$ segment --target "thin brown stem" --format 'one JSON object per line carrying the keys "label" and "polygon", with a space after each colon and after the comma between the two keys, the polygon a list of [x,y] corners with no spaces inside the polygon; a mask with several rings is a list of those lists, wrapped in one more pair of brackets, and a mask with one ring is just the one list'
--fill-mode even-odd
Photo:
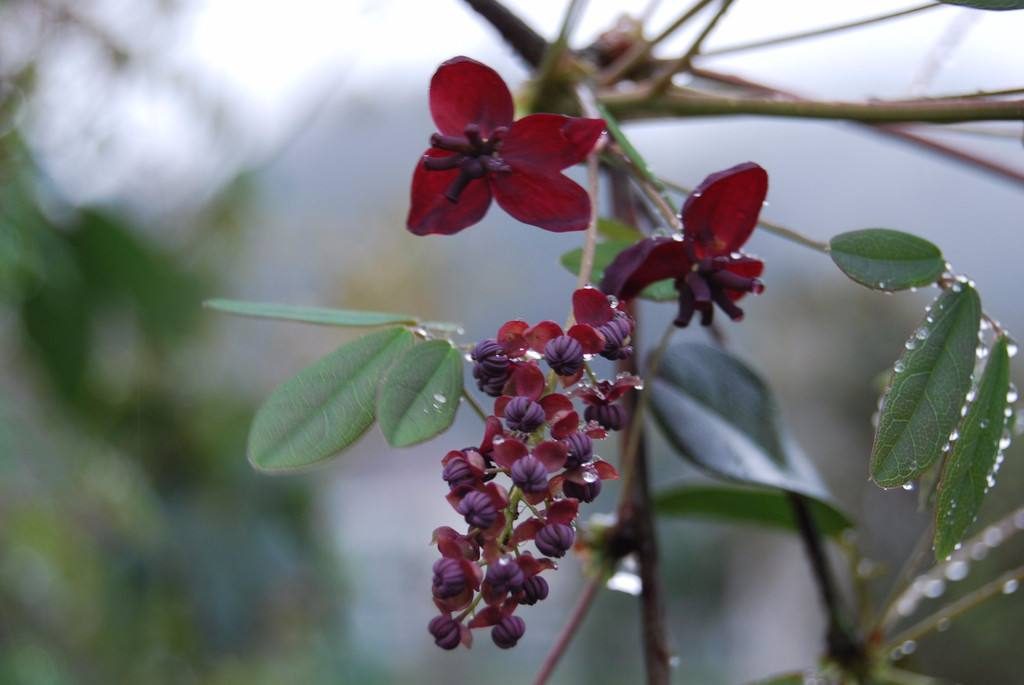
{"label": "thin brown stem", "polygon": [[518,16],[496,0],[463,0],[466,4],[491,24],[526,63],[537,69],[541,64],[548,46],[544,38]]}
{"label": "thin brown stem", "polygon": [[604,578],[599,575],[588,580],[579,599],[570,614],[568,620],[560,632],[553,646],[545,658],[537,675],[534,680],[534,685],[544,685],[552,674],[559,661],[564,654],[587,614],[604,582]]}
{"label": "thin brown stem", "polygon": [[868,18],[790,34],[776,37],[737,44],[703,52],[701,56],[709,57],[775,46],[863,27],[897,18],[903,17],[942,6],[942,3],[930,2],[914,7]]}
{"label": "thin brown stem", "polygon": [[552,77],[557,73],[559,64],[568,49],[569,40],[570,36],[585,8],[586,0],[570,0],[562,21],[558,36],[555,41],[548,46],[535,76],[536,85],[533,95],[530,110],[536,112],[538,103],[543,102],[547,91],[551,86]]}
{"label": "thin brown stem", "polygon": [[693,60],[700,52],[704,42],[727,12],[734,0],[722,0],[722,4],[687,50],[676,60],[663,69],[655,78],[650,88],[650,92],[655,95],[661,95],[671,84],[674,76],[689,69]]}
{"label": "thin brown stem", "polygon": [[590,281],[592,276],[597,239],[598,212],[599,162],[597,153],[593,152],[588,158],[587,164],[588,170],[588,188],[590,199],[591,218],[586,233],[581,259],[581,263],[576,285],[577,289],[585,287]]}
{"label": "thin brown stem", "polygon": [[651,55],[653,48],[671,35],[713,1],[711,0],[699,0],[682,14],[654,38],[650,40],[641,40],[619,58],[600,77],[598,82],[602,85],[610,85],[626,77],[630,72]]}
{"label": "thin brown stem", "polygon": [[467,388],[463,388],[463,397],[467,404],[471,407],[481,420],[486,422],[487,414],[482,407],[472,395]]}
{"label": "thin brown stem", "polygon": [[888,651],[909,641],[915,641],[957,617],[978,606],[990,598],[1002,593],[1009,593],[1015,591],[1017,586],[1024,578],[1024,566],[1020,566],[1005,573],[931,615],[898,634],[886,646],[884,651]]}

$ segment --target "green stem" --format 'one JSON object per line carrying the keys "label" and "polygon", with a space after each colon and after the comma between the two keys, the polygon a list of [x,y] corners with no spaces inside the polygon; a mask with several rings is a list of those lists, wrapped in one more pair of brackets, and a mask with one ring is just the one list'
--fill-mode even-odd
{"label": "green stem", "polygon": [[506,545],[511,536],[514,524],[518,516],[518,505],[522,497],[522,492],[517,486],[513,486],[510,494],[508,506],[506,508],[506,524],[499,542],[503,548]]}
{"label": "green stem", "polygon": [[482,407],[471,394],[468,389],[464,387],[463,390],[463,397],[468,405],[472,408],[482,421],[486,422],[487,414]]}
{"label": "green stem", "polygon": [[980,605],[985,601],[998,594],[1007,592],[1006,587],[1011,583],[1020,583],[1024,578],[1024,566],[1020,566],[1006,573],[973,591],[919,622],[897,635],[885,646],[884,651],[889,651],[909,641],[915,641],[953,619]]}
{"label": "green stem", "polygon": [[698,55],[704,42],[727,12],[734,0],[723,0],[721,6],[687,50],[676,60],[668,65],[655,79],[650,87],[653,94],[662,94],[671,84],[673,78],[676,74],[688,70],[694,57]]}
{"label": "green stem", "polygon": [[911,553],[904,562],[900,569],[886,598],[882,604],[871,631],[872,635],[884,630],[895,617],[896,608],[899,600],[911,585],[911,580],[922,560],[930,549],[932,538],[932,525],[928,525],[923,531],[916,543]]}
{"label": "green stem", "polygon": [[483,597],[482,593],[478,593],[469,606],[463,611],[455,617],[455,622],[460,622],[467,616],[474,611],[479,604]]}
{"label": "green stem", "polygon": [[[759,219],[758,223],[764,230],[777,236],[823,253],[828,253],[830,248],[828,244],[823,242],[817,241],[802,234],[794,230],[764,219]],[[692,189],[665,179],[661,179],[662,183],[669,188],[677,192],[688,195],[692,192]]]}
{"label": "green stem", "polygon": [[537,111],[538,104],[544,100],[547,91],[551,86],[552,78],[558,70],[558,64],[568,48],[569,38],[581,15],[587,0],[571,0],[563,17],[558,36],[554,42],[548,45],[535,77],[535,88],[531,100],[530,111]]}
{"label": "green stem", "polygon": [[778,45],[858,28],[917,13],[942,6],[939,2],[930,2],[925,4],[902,10],[864,19],[786,35],[773,38],[753,41],[707,51],[701,54],[705,57],[716,56]]}
{"label": "green stem", "polygon": [[762,98],[686,94],[672,91],[660,95],[645,89],[626,93],[605,93],[601,98],[602,103],[611,113],[624,120],[648,118],[679,117],[758,115],[762,116],[855,121],[865,123],[889,123],[906,122],[929,123],[952,123],[968,121],[1024,120],[1024,100],[994,100],[990,101],[917,99],[912,100],[862,102],[799,100],[785,100]]}

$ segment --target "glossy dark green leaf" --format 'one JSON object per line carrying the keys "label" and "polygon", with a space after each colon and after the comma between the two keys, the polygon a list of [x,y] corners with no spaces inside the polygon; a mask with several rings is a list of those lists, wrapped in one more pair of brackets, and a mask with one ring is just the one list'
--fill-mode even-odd
{"label": "glossy dark green leaf", "polygon": [[989,486],[988,481],[995,467],[1007,421],[1004,413],[1008,405],[1007,397],[1010,387],[1010,359],[1006,337],[1000,337],[993,346],[974,399],[959,429],[959,437],[953,444],[942,473],[937,496],[934,545],[936,557],[941,560],[950,554],[976,516]]}
{"label": "glossy dark green leaf", "polygon": [[870,475],[879,486],[890,487],[902,485],[915,479],[935,462],[960,419],[960,412],[971,384],[980,327],[981,305],[976,291],[969,284],[958,284],[942,293],[932,304],[925,320],[909,338],[904,352],[895,365],[891,382],[883,397],[871,458]]}
{"label": "glossy dark green leaf", "polygon": [[[604,271],[620,252],[632,245],[634,243],[617,240],[610,240],[596,245],[591,282],[598,283],[602,280]],[[673,283],[670,279],[655,283],[649,286],[641,293],[640,297],[656,301],[675,301],[678,296]],[[578,248],[562,255],[560,259],[562,265],[573,274],[578,274],[581,266],[582,256],[582,249]]]}
{"label": "glossy dark green leaf", "polygon": [[998,11],[1017,10],[1024,9],[1024,0],[940,0],[940,2],[979,9]]}
{"label": "glossy dark green leaf", "polygon": [[249,435],[248,452],[249,460],[256,468],[267,471],[280,471],[300,468],[321,462],[337,454],[357,440],[373,424],[379,382],[395,359],[414,344],[412,332],[396,327],[365,336],[347,344],[319,360],[276,388],[256,413]]}
{"label": "glossy dark green leaf", "polygon": [[764,381],[740,360],[717,348],[697,343],[681,343],[671,346],[665,353],[649,392],[653,413],[670,442],[682,456],[713,475],[749,485],[763,486],[796,492],[824,501],[831,501],[831,497],[811,464],[782,426],[774,399]]}
{"label": "glossy dark green leaf", "polygon": [[430,341],[408,348],[392,365],[381,386],[377,406],[377,420],[386,439],[393,447],[404,447],[424,441],[446,430],[454,420],[463,387],[463,361],[459,351],[446,341]]}
{"label": "glossy dark green leaf", "polygon": [[212,299],[204,302],[205,307],[219,311],[248,317],[267,318],[341,327],[368,327],[399,324],[412,325],[417,323],[417,318],[403,314],[354,310],[342,310],[327,308],[241,301],[224,299]]}
{"label": "glossy dark green leaf", "polygon": [[616,219],[606,218],[599,218],[597,226],[598,233],[605,238],[612,240],[632,243],[638,241],[644,237],[642,233],[636,228],[620,221]]}
{"label": "glossy dark green leaf", "polygon": [[[657,513],[666,516],[707,518],[744,523],[796,531],[797,526],[789,499],[784,491],[707,485],[682,485],[657,493],[654,499]],[[810,509],[819,530],[826,535],[833,536],[852,526],[850,520],[839,510],[825,503],[810,499]]]}
{"label": "glossy dark green leaf", "polygon": [[834,237],[830,243],[830,255],[839,268],[851,279],[869,288],[886,291],[893,291],[928,285],[935,282],[945,269],[945,260],[939,248],[928,241],[913,235],[888,229],[867,229],[844,233]]}

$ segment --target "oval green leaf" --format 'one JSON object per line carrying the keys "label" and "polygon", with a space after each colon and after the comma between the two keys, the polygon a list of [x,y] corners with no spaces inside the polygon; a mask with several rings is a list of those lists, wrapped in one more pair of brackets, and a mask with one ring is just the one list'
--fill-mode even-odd
{"label": "oval green leaf", "polygon": [[459,403],[463,386],[462,356],[448,341],[430,341],[407,349],[394,363],[381,386],[377,404],[377,417],[379,425],[389,444],[395,447],[404,447],[424,441],[446,430],[453,422]]}
{"label": "oval green leaf", "polygon": [[313,465],[334,456],[357,440],[372,424],[379,380],[397,357],[415,343],[410,331],[396,327],[368,335],[345,345],[316,362],[276,388],[256,413],[249,435],[248,458],[255,468],[265,471],[285,471]]}
{"label": "oval green leaf", "polygon": [[369,327],[387,325],[415,325],[418,321],[416,317],[400,314],[370,311],[344,310],[316,307],[296,306],[280,304],[251,302],[223,299],[212,299],[204,302],[205,307],[219,311],[247,317],[266,318],[340,327]]}
{"label": "oval green leaf", "polygon": [[774,399],[764,381],[740,360],[717,348],[697,343],[680,343],[669,348],[663,357],[649,393],[653,414],[670,442],[682,456],[713,475],[745,484],[775,488],[800,493],[824,501],[832,499],[813,466],[781,425]]}
{"label": "oval green leaf", "polygon": [[928,241],[913,235],[889,229],[867,229],[844,233],[834,237],[830,242],[830,255],[838,267],[851,279],[869,288],[885,291],[894,291],[928,285],[935,282],[944,271],[946,262],[939,248]]}
{"label": "oval green leaf", "polygon": [[995,11],[1003,11],[1024,9],[1024,0],[940,0],[940,2],[979,9]]}
{"label": "oval green leaf", "polygon": [[607,239],[632,243],[643,238],[643,234],[636,228],[616,219],[603,217],[598,219],[597,228],[598,233]]}
{"label": "oval green leaf", "polygon": [[1010,361],[1007,338],[1001,336],[993,346],[974,399],[959,430],[959,438],[954,443],[945,465],[939,485],[936,510],[934,546],[937,559],[942,560],[950,554],[976,516],[989,486],[987,481],[993,473],[1007,421],[1004,413],[1008,405],[1008,394],[1010,386]]}
{"label": "oval green leaf", "polygon": [[959,283],[940,295],[933,303],[925,320],[908,339],[905,352],[896,363],[890,384],[883,397],[870,463],[871,478],[881,487],[894,487],[911,482],[934,463],[960,419],[960,412],[971,384],[980,327],[981,305],[977,292],[967,283]]}
{"label": "oval green leaf", "polygon": [[[798,530],[789,499],[785,493],[779,490],[774,490],[704,485],[682,485],[656,494],[654,501],[657,513],[664,516],[705,518],[751,524],[793,531]],[[811,513],[820,532],[829,536],[834,536],[851,527],[852,523],[841,511],[819,500],[809,500]]]}

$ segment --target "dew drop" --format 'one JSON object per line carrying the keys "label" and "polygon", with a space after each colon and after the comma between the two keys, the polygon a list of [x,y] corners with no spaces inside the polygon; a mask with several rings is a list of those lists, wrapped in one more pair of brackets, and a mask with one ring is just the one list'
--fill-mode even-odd
{"label": "dew drop", "polygon": [[954,442],[959,439],[960,436],[958,431],[955,429],[950,433],[949,438],[949,442]]}
{"label": "dew drop", "polygon": [[434,401],[440,404],[445,404],[447,401],[447,397],[443,395],[438,393],[433,395]]}
{"label": "dew drop", "polygon": [[928,338],[929,334],[929,330],[925,327],[921,327],[916,331],[915,336],[918,340],[924,340]]}
{"label": "dew drop", "polygon": [[1002,593],[1007,595],[1012,594],[1018,590],[1019,586],[1019,581],[1016,579],[1010,579],[1003,584],[1002,589]]}
{"label": "dew drop", "polygon": [[1019,394],[1017,389],[1015,385],[1010,384],[1006,397],[1006,401],[1010,403],[1016,402],[1019,398]]}
{"label": "dew drop", "polygon": [[1004,536],[1002,530],[996,526],[990,526],[985,531],[983,535],[983,540],[986,545],[991,548],[998,547],[1004,540]]}
{"label": "dew drop", "polygon": [[902,360],[896,362],[893,368],[894,372],[898,374],[903,372],[905,369],[905,365]]}
{"label": "dew drop", "polygon": [[916,338],[911,338],[906,341],[904,346],[908,350],[914,350],[917,346],[918,342]]}
{"label": "dew drop", "polygon": [[939,632],[943,632],[949,629],[951,623],[948,618],[943,617],[937,621],[936,626],[936,630]]}
{"label": "dew drop", "polygon": [[902,489],[906,491],[913,491],[915,486],[913,482],[909,482],[902,485]]}
{"label": "dew drop", "polygon": [[1011,358],[1016,356],[1018,352],[1018,347],[1017,343],[1010,341],[1007,345],[1007,350],[1008,354]]}
{"label": "dew drop", "polygon": [[947,579],[954,582],[962,580],[968,575],[969,569],[969,565],[966,561],[958,560],[950,563],[946,568],[944,574]]}
{"label": "dew drop", "polygon": [[587,483],[593,483],[599,480],[598,474],[588,470],[584,470],[582,474],[582,479]]}
{"label": "dew drop", "polygon": [[917,647],[917,643],[913,640],[907,640],[900,646],[900,650],[903,655],[909,655],[915,652]]}
{"label": "dew drop", "polygon": [[987,358],[989,354],[989,350],[987,347],[982,345],[977,347],[976,352],[976,357],[980,360]]}
{"label": "dew drop", "polygon": [[918,603],[916,597],[911,596],[901,598],[897,604],[897,613],[905,617],[912,615],[916,609]]}
{"label": "dew drop", "polygon": [[1013,519],[1013,523],[1015,527],[1019,530],[1024,530],[1024,509],[1019,509],[1015,514]]}
{"label": "dew drop", "polygon": [[979,561],[983,560],[987,556],[989,548],[984,542],[978,542],[971,547],[970,554],[972,560]]}
{"label": "dew drop", "polygon": [[923,588],[923,593],[926,597],[934,599],[940,597],[945,592],[946,586],[945,581],[938,579],[929,579],[925,584]]}

